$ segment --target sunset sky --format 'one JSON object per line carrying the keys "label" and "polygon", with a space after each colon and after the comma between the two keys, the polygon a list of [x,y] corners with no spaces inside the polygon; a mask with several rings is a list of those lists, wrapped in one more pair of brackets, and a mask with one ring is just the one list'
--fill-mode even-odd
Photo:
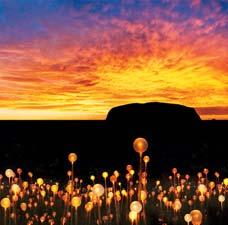
{"label": "sunset sky", "polygon": [[157,101],[182,104],[196,108],[202,119],[228,119],[228,0],[97,0],[0,0],[0,119],[105,119],[107,113],[112,107],[128,103]]}

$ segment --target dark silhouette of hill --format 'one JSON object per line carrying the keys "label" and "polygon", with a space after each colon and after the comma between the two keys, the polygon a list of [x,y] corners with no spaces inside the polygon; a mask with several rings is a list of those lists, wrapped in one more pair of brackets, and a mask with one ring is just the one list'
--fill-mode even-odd
{"label": "dark silhouette of hill", "polygon": [[[194,108],[176,104],[165,103],[155,102],[151,102],[147,103],[142,104],[138,103],[134,103],[115,107],[111,109],[108,113],[106,121],[111,122],[121,122],[121,124],[129,123],[134,126],[136,125],[147,126],[149,121],[150,124],[159,123],[166,126],[168,124],[177,124],[182,125],[195,123],[199,123],[201,120],[199,116],[196,112]],[[186,124],[181,124],[184,122]]]}
{"label": "dark silhouette of hill", "polygon": [[125,105],[112,108],[109,112],[106,119],[109,125],[116,129],[120,128],[125,129],[131,128],[133,132],[143,133],[148,130],[153,131],[154,135],[163,139],[179,139],[180,142],[185,138],[191,138],[191,141],[194,141],[192,137],[196,138],[200,131],[202,127],[202,122],[199,116],[193,108],[188,107],[181,105],[164,103],[154,102],[149,103],[141,104],[138,103]]}
{"label": "dark silhouette of hill", "polygon": [[145,137],[149,143],[149,147],[147,153],[151,158],[149,168],[153,176],[160,176],[161,174],[170,173],[171,167],[177,167],[184,172],[194,172],[205,167],[209,167],[211,171],[216,170],[228,175],[228,160],[223,156],[228,147],[227,137],[228,129],[228,121],[202,121],[193,108],[178,105],[159,103],[148,103],[144,104],[132,104],[111,109],[107,116],[107,120],[99,121],[0,121],[0,148],[1,156],[0,173],[4,173],[5,168],[13,168],[22,167],[25,171],[32,170],[38,176],[48,176],[63,177],[70,166],[66,159],[69,152],[75,152],[79,155],[76,164],[76,174],[86,175],[100,172],[105,169],[111,172],[116,169],[124,172],[126,164],[132,164],[137,168],[138,156],[133,150],[132,143],[136,137]]}

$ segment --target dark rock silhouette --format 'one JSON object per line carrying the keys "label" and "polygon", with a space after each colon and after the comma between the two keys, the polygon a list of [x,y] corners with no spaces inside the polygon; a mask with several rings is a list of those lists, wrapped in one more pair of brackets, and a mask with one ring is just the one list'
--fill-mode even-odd
{"label": "dark rock silhouette", "polygon": [[131,122],[132,125],[138,124],[142,124],[143,126],[147,125],[147,122],[159,123],[167,125],[167,123],[172,124],[176,123],[178,124],[182,124],[182,122],[190,124],[201,121],[200,117],[196,112],[194,108],[189,107],[182,105],[166,103],[154,102],[145,103],[144,104],[136,103],[119,106],[112,108],[108,113],[106,120],[110,122],[120,122],[124,124]]}
{"label": "dark rock silhouette", "polygon": [[[196,112],[194,108],[187,107],[182,105],[164,103],[154,102],[149,103],[141,104],[138,103],[125,105],[116,107],[111,109],[108,114],[106,119],[108,123],[115,126],[124,127],[128,127],[140,129],[141,128],[150,127],[151,129],[155,128],[161,130],[167,131],[173,133],[172,131],[178,131],[179,128],[182,131],[183,128],[186,132],[198,132],[202,124],[202,122],[199,116]],[[183,132],[180,132],[181,135]]]}

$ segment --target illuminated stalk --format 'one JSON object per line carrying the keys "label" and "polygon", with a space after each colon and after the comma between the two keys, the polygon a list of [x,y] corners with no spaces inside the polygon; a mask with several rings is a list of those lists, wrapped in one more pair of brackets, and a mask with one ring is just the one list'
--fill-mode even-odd
{"label": "illuminated stalk", "polygon": [[6,219],[7,221],[6,216],[7,218],[6,211],[6,207],[4,210],[4,225],[6,225]]}
{"label": "illuminated stalk", "polygon": [[78,223],[78,219],[77,206],[75,209],[75,225],[79,224]]}
{"label": "illuminated stalk", "polygon": [[142,166],[142,153],[140,153],[139,169],[139,177],[138,192],[138,201],[142,200],[141,199],[141,180]]}
{"label": "illuminated stalk", "polygon": [[100,202],[100,198],[98,196],[98,215],[99,225],[101,222],[101,215]]}
{"label": "illuminated stalk", "polygon": [[72,186],[74,189],[74,163],[72,161]]}

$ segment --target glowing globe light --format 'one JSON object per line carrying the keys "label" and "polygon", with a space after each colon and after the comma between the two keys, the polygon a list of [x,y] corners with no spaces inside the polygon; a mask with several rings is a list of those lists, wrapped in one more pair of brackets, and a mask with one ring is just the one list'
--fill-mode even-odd
{"label": "glowing globe light", "polygon": [[141,190],[141,200],[144,201],[147,199],[147,192],[143,190]]}
{"label": "glowing globe light", "polygon": [[203,195],[207,192],[207,188],[204,184],[200,184],[199,186],[198,184],[198,189],[201,195]]}
{"label": "glowing globe light", "polygon": [[173,204],[173,208],[175,212],[176,210],[176,212],[180,210],[182,206],[182,205],[179,199],[176,199]]}
{"label": "glowing globe light", "polygon": [[70,161],[73,165],[74,163],[77,159],[77,155],[74,153],[70,153],[68,156],[69,163]]}
{"label": "glowing globe light", "polygon": [[56,195],[58,191],[58,187],[59,189],[58,185],[55,184],[51,186],[51,191],[52,191],[54,195]]}
{"label": "glowing globe light", "polygon": [[113,192],[109,192],[108,195],[108,197],[112,199],[114,195]]}
{"label": "glowing globe light", "polygon": [[31,179],[33,177],[33,173],[32,172],[28,172],[28,175]]}
{"label": "glowing globe light", "polygon": [[23,201],[20,205],[20,207],[22,211],[26,211],[27,209],[27,204],[24,202]]}
{"label": "glowing globe light", "polygon": [[142,138],[137,138],[133,143],[133,147],[135,151],[141,155],[147,150],[148,146],[148,141],[147,143],[146,139]]}
{"label": "glowing globe light", "polygon": [[202,217],[203,217],[201,212],[198,210],[192,210],[190,213],[190,214],[192,217],[192,221],[191,221],[193,225],[201,225],[202,221]]}
{"label": "glowing globe light", "polygon": [[102,175],[102,176],[105,180],[108,176],[108,172],[103,172]]}
{"label": "glowing globe light", "polygon": [[22,184],[23,188],[26,189],[27,189],[29,185],[27,181],[24,181]]}
{"label": "glowing globe light", "polygon": [[127,192],[124,188],[121,192],[122,196],[127,197]]}
{"label": "glowing globe light", "polygon": [[144,163],[146,164],[150,161],[150,157],[148,156],[144,156],[143,159]]}
{"label": "glowing globe light", "polygon": [[66,191],[70,194],[72,194],[72,193],[74,189],[74,188],[72,184],[73,183],[69,183],[66,187]]}
{"label": "glowing globe light", "polygon": [[9,179],[13,177],[14,177],[15,174],[12,169],[7,169],[5,172],[5,176]]}
{"label": "glowing globe light", "polygon": [[209,184],[209,187],[211,190],[214,189],[215,185],[215,182],[211,181]]}
{"label": "glowing globe light", "polygon": [[43,185],[44,181],[42,178],[38,178],[37,180],[37,184],[40,186]]}
{"label": "glowing globe light", "polygon": [[22,169],[21,168],[17,168],[17,172],[19,176],[22,174]]}
{"label": "glowing globe light", "polygon": [[41,190],[40,193],[43,198],[45,198],[46,194],[46,191],[45,190]]}
{"label": "glowing globe light", "polygon": [[117,177],[114,175],[113,174],[110,178],[110,182],[114,184],[117,180]]}
{"label": "glowing globe light", "polygon": [[130,174],[132,177],[135,173],[135,172],[132,168],[132,170],[130,170]]}
{"label": "glowing globe light", "polygon": [[90,177],[90,181],[91,179],[94,183],[95,178],[94,174],[93,176],[92,174]]}
{"label": "glowing globe light", "polygon": [[221,210],[223,210],[223,203],[225,200],[225,196],[223,195],[219,195],[218,200],[220,202],[221,206]]}
{"label": "glowing globe light", "polygon": [[116,178],[118,178],[120,174],[119,173],[116,169],[113,173]]}
{"label": "glowing globe light", "polygon": [[14,195],[20,194],[19,193],[21,190],[19,186],[20,185],[14,184],[11,186],[11,189]]}
{"label": "glowing globe light", "polygon": [[177,168],[173,168],[172,171],[173,174],[176,174],[177,172]]}
{"label": "glowing globe light", "polygon": [[126,169],[128,172],[133,169],[132,164],[131,166],[130,164],[126,166]]}
{"label": "glowing globe light", "polygon": [[129,214],[129,218],[133,224],[134,221],[136,221],[138,213],[137,215],[137,212],[134,211],[130,211]]}
{"label": "glowing globe light", "polygon": [[227,188],[228,184],[228,178],[225,178],[223,181],[224,184]]}
{"label": "glowing globe light", "polygon": [[130,210],[136,212],[136,213],[140,213],[142,210],[142,204],[138,201],[133,201],[130,205]]}
{"label": "glowing globe light", "polygon": [[223,195],[219,195],[218,200],[221,204],[222,203],[225,201],[225,196]]}
{"label": "glowing globe light", "polygon": [[185,214],[184,219],[187,224],[188,224],[192,221],[192,217],[191,214]]}
{"label": "glowing globe light", "polygon": [[93,203],[92,202],[88,202],[85,204],[85,208],[86,212],[90,212],[93,208]]}
{"label": "glowing globe light", "polygon": [[81,198],[76,196],[72,198],[71,203],[73,207],[78,208],[81,204]]}
{"label": "glowing globe light", "polygon": [[11,203],[9,198],[3,198],[1,201],[1,205],[5,210],[10,207]]}
{"label": "glowing globe light", "polygon": [[96,196],[101,197],[104,193],[105,189],[104,188],[101,184],[95,184],[92,189],[93,192]]}

